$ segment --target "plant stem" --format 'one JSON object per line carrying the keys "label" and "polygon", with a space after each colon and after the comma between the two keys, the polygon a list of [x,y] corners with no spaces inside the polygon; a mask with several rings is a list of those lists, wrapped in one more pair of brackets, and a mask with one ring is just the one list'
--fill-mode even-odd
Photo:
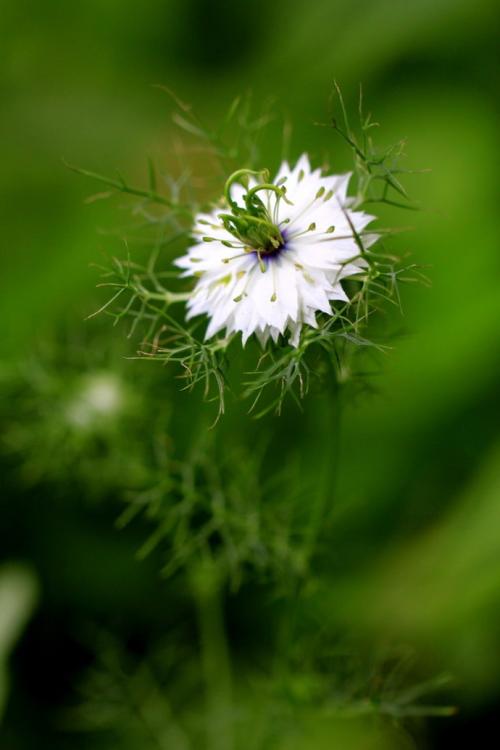
{"label": "plant stem", "polygon": [[201,648],[201,659],[206,691],[206,715],[207,749],[212,750],[233,750],[232,713],[232,685],[230,659],[225,632],[222,602],[222,588],[223,580],[215,563],[207,558],[197,571],[193,579]]}
{"label": "plant stem", "polygon": [[[314,413],[311,423],[314,427],[314,434],[318,434],[318,423],[321,427],[319,434],[324,439],[323,454],[319,459],[317,468],[318,480],[315,492],[310,505],[310,512],[303,544],[303,572],[301,577],[292,581],[292,590],[288,600],[288,606],[284,606],[284,613],[279,641],[280,645],[277,655],[277,668],[282,678],[286,679],[293,667],[293,653],[297,635],[297,629],[302,601],[308,583],[311,578],[310,565],[316,549],[316,543],[322,527],[326,520],[329,509],[329,504],[335,493],[340,448],[342,388],[336,383],[333,392],[329,391],[325,399],[321,399],[318,405],[321,414]],[[314,456],[319,455],[315,451]]]}
{"label": "plant stem", "polygon": [[146,190],[128,185],[120,175],[118,179],[112,179],[91,171],[80,168],[63,161],[64,165],[73,172],[92,179],[105,185],[113,190],[149,200],[151,202],[168,207],[173,212],[185,215],[192,219],[192,211],[186,207],[173,202],[155,191],[150,189]]}
{"label": "plant stem", "polygon": [[187,302],[192,294],[189,292],[182,292],[178,293],[172,292],[166,290],[162,292],[154,292],[141,288],[140,295],[144,300],[153,300],[162,301],[170,305],[179,302]]}
{"label": "plant stem", "polygon": [[306,531],[304,546],[304,561],[308,563],[312,557],[319,532],[325,520],[325,514],[329,502],[334,495],[339,461],[341,431],[341,388],[336,385],[333,396],[328,392],[328,402],[320,405],[324,427],[321,433],[325,438],[322,466],[318,468],[319,480],[311,508],[308,527]]}

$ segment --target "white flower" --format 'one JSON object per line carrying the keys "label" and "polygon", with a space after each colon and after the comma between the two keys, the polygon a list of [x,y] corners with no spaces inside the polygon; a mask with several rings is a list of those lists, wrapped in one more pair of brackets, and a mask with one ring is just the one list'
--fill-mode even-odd
{"label": "white flower", "polygon": [[374,234],[362,234],[374,217],[351,209],[352,200],[346,195],[350,174],[322,176],[320,168],[312,171],[307,155],[302,155],[293,169],[284,161],[272,184],[257,182],[246,169],[234,174],[226,184],[226,198],[229,208],[217,208],[211,212],[197,215],[193,231],[196,241],[175,264],[184,270],[183,276],[195,275],[198,279],[188,303],[188,318],[205,313],[210,319],[206,334],[207,339],[224,329],[228,335],[241,330],[243,345],[254,332],[264,346],[270,336],[274,341],[288,330],[292,346],[298,346],[302,325],[317,327],[316,311],[332,314],[331,300],[349,300],[341,284],[342,279],[358,274],[367,264],[360,251],[359,236],[363,236],[364,248],[378,239]]}

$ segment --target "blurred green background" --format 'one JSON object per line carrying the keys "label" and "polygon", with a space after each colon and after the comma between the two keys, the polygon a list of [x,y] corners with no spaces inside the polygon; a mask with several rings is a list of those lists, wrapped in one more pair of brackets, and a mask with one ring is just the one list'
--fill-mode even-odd
{"label": "blurred green background", "polygon": [[[135,183],[146,182],[148,154],[168,167],[173,137],[168,99],[150,84],[169,85],[208,121],[216,123],[236,95],[251,90],[257,102],[272,97],[293,124],[291,153],[328,156],[334,168],[348,169],[350,157],[341,143],[313,123],[325,120],[332,79],[339,80],[349,106],[355,108],[359,83],[363,84],[366,106],[382,126],[378,141],[388,143],[407,137],[408,166],[433,170],[410,180],[407,188],[426,210],[409,218],[416,230],[399,244],[428,268],[433,288],[403,288],[404,314],[400,335],[378,378],[379,393],[347,406],[332,529],[321,588],[311,596],[320,620],[357,634],[365,644],[393,638],[412,647],[431,675],[443,671],[454,675],[446,700],[460,706],[456,718],[432,720],[416,746],[432,748],[469,746],[490,723],[500,700],[500,585],[499,274],[500,270],[497,147],[499,124],[498,4],[492,1],[431,0],[331,0],[230,3],[219,0],[93,0],[71,3],[2,0],[1,7],[0,225],[3,237],[0,312],[5,378],[20,361],[46,400],[48,413],[56,411],[57,370],[64,381],[64,363],[48,376],[29,363],[41,348],[52,364],[51,342],[68,329],[72,359],[67,371],[115,363],[138,401],[147,378],[139,363],[124,363],[110,333],[96,341],[85,315],[93,310],[95,273],[89,266],[108,249],[108,239],[97,230],[126,222],[125,200],[83,205],[95,187],[64,169],[62,159],[108,174],[117,168]],[[117,513],[113,503],[99,503],[77,482],[78,444],[51,484],[25,483],[16,468],[19,459],[6,450],[0,531],[1,555],[8,565],[0,570],[0,709],[5,694],[2,749],[126,746],[69,733],[63,709],[77,701],[76,686],[92,658],[86,644],[95,626],[142,641],[171,628],[179,591],[166,596],[153,558],[138,564],[133,557],[142,533],[131,527],[119,533],[112,527]],[[333,733],[339,748],[411,747],[393,739],[349,738]],[[267,167],[276,168],[280,158],[272,141],[262,144]],[[42,434],[44,415],[35,409],[25,431]],[[312,407],[303,438],[314,435],[317,412]],[[235,623],[235,648],[245,649],[242,623]],[[291,426],[305,427],[292,413],[281,428],[281,440]],[[39,461],[50,463],[58,445],[40,437],[49,447]],[[327,747],[318,727],[308,747]],[[7,424],[12,425],[11,402],[1,406]],[[96,480],[108,469],[105,461],[93,468]],[[163,407],[161,372],[154,381]]]}

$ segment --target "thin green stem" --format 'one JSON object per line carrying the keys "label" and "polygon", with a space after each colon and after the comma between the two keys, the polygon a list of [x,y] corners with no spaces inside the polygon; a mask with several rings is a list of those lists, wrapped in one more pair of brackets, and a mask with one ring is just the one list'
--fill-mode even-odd
{"label": "thin green stem", "polygon": [[[341,427],[340,388],[336,383],[332,392],[327,393],[328,399],[326,405],[322,399],[319,406],[322,417],[318,420],[322,427],[319,434],[325,438],[322,462],[318,467],[319,479],[311,505],[303,546],[302,568],[304,575],[291,581],[292,587],[288,600],[288,606],[284,607],[284,613],[281,625],[279,643],[283,645],[277,653],[276,667],[282,678],[287,680],[287,675],[293,667],[290,657],[296,641],[296,633],[303,594],[311,577],[309,570],[311,559],[314,555],[319,534],[328,514],[329,504],[334,496],[338,466]],[[316,414],[313,422],[317,431],[318,419]]]}
{"label": "thin green stem", "polygon": [[192,217],[192,210],[175,203],[163,196],[153,190],[146,190],[130,186],[125,182],[121,176],[117,179],[112,179],[91,171],[80,168],[63,161],[64,164],[67,168],[76,173],[102,183],[116,191],[144,198],[150,201],[167,207],[171,210],[177,213]]}
{"label": "thin green stem", "polygon": [[232,682],[229,650],[226,639],[222,601],[222,576],[211,558],[207,558],[193,576],[195,601],[197,610],[201,652],[201,661],[206,693],[206,715],[207,749],[212,750],[234,750],[232,722]]}
{"label": "thin green stem", "polygon": [[155,300],[162,301],[169,305],[181,302],[186,302],[191,297],[191,293],[187,292],[177,293],[167,291],[161,292],[154,292],[141,289],[140,291],[140,295],[145,301],[150,300]]}
{"label": "thin green stem", "polygon": [[308,563],[313,555],[318,536],[324,522],[329,503],[335,494],[340,448],[341,426],[341,387],[335,386],[333,397],[328,392],[328,404],[322,406],[323,420],[326,424],[321,432],[325,437],[325,442],[322,460],[322,466],[318,467],[319,473],[318,485],[313,500],[310,511],[309,521],[306,532],[304,546],[304,559]]}

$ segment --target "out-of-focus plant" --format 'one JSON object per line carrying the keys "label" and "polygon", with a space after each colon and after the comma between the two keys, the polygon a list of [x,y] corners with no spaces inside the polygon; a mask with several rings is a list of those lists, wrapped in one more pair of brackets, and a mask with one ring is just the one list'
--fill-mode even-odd
{"label": "out-of-focus plant", "polygon": [[151,412],[133,380],[133,370],[127,368],[123,349],[107,345],[99,334],[87,337],[75,336],[72,330],[42,344],[26,358],[4,368],[1,374],[0,387],[4,403],[4,421],[1,439],[3,449],[26,484],[33,485],[43,482],[61,483],[66,481],[83,486],[87,496],[100,497],[134,487],[141,487],[149,476],[152,442],[141,438],[140,432],[147,419],[153,434],[159,423],[164,431],[168,421],[169,407],[165,400]]}
{"label": "out-of-focus plant", "polygon": [[2,565],[0,569],[0,724],[8,696],[9,685],[8,666],[8,660],[15,645],[35,607],[38,596],[38,584],[34,572],[22,565],[10,563]]}
{"label": "out-of-focus plant", "polygon": [[[111,179],[83,170],[76,170],[107,185],[97,199],[123,193],[134,199],[132,225],[125,231],[126,260],[115,258],[102,270],[104,287],[112,293],[99,310],[127,332],[134,358],[178,365],[177,373],[189,389],[201,382],[206,397],[215,399],[217,417],[222,416],[229,381],[235,394],[233,409],[210,431],[201,400],[180,403],[168,380],[170,369],[146,369],[117,355],[107,336],[87,347],[55,347],[54,353],[25,365],[21,382],[5,377],[4,386],[21,419],[8,419],[3,441],[29,481],[56,484],[76,478],[89,496],[122,498],[124,505],[116,523],[120,529],[133,522],[146,530],[137,557],[153,556],[166,580],[179,583],[185,592],[190,621],[197,629],[199,646],[187,645],[179,628],[154,652],[133,660],[115,639],[96,638],[97,661],[84,684],[85,700],[73,717],[74,725],[88,730],[111,729],[124,747],[140,748],[146,740],[160,747],[223,750],[293,747],[323,746],[326,737],[343,737],[344,746],[354,748],[351,732],[339,729],[339,721],[375,718],[389,744],[391,722],[427,715],[447,715],[450,710],[424,698],[440,681],[421,682],[418,669],[403,670],[398,657],[364,660],[350,647],[347,659],[338,652],[345,633],[323,632],[307,602],[325,576],[320,552],[328,544],[342,397],[370,384],[365,368],[372,354],[385,349],[389,336],[375,332],[372,321],[387,303],[399,307],[399,282],[421,279],[417,265],[394,255],[386,245],[395,229],[372,226],[371,206],[414,209],[400,180],[402,145],[379,150],[371,139],[375,125],[360,103],[358,128],[351,127],[339,88],[334,89],[339,115],[326,124],[346,142],[353,155],[352,195],[348,194],[349,176],[312,168],[307,153],[291,169],[287,161],[264,170],[256,145],[270,114],[252,115],[248,99],[237,99],[216,131],[202,124],[188,105],[176,99],[175,123],[186,133],[180,174],[160,175],[151,163],[147,188],[134,188],[121,176]],[[255,588],[264,591],[269,614],[268,632],[256,646],[256,663],[234,660],[226,616],[229,605]],[[313,382],[317,393],[315,431],[323,456],[309,447],[313,469],[305,479],[293,459],[307,448],[299,439],[287,446],[280,439],[281,424],[270,413],[282,413],[288,396],[300,404]],[[261,421],[237,417],[240,398]],[[191,172],[192,150],[206,175]]]}
{"label": "out-of-focus plant", "polygon": [[[308,748],[319,736],[325,742],[346,733],[346,746],[356,750],[360,746],[347,741],[351,734],[359,742],[364,735],[380,735],[381,747],[414,747],[409,736],[396,727],[404,721],[418,730],[424,716],[450,716],[455,709],[438,703],[440,694],[449,681],[447,674],[419,682],[412,652],[407,649],[378,648],[371,652],[353,643],[342,643],[322,633],[302,634],[301,640],[292,645],[291,653],[279,651],[269,664],[247,667],[246,680],[233,686],[231,707],[219,701],[227,697],[223,661],[213,665],[208,719],[212,724],[215,746],[252,750],[287,747]],[[69,729],[93,734],[107,730],[124,747],[137,748],[144,742],[154,742],[157,746],[179,750],[205,746],[206,726],[203,719],[203,684],[198,665],[179,633],[171,632],[153,645],[145,656],[139,659],[130,655],[117,640],[107,633],[99,632],[92,637],[97,641],[99,657],[81,686],[82,699],[79,706],[68,712],[64,723]]]}

